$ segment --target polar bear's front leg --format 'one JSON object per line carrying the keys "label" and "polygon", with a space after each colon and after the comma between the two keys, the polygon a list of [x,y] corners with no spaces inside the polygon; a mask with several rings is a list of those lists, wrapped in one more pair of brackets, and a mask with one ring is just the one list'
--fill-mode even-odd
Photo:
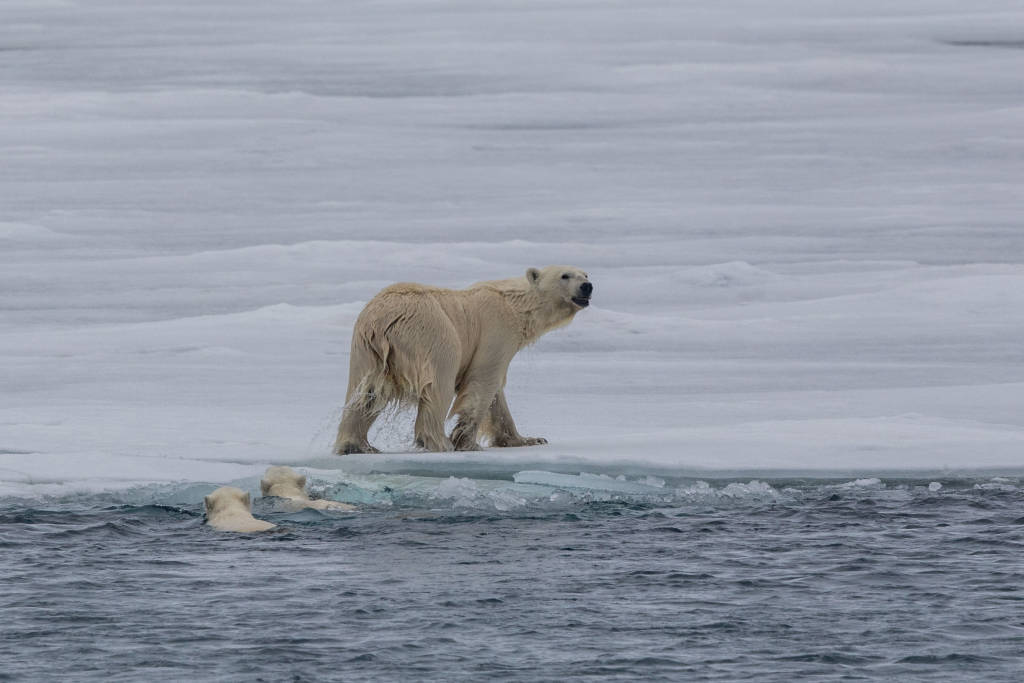
{"label": "polar bear's front leg", "polygon": [[496,394],[490,406],[489,415],[489,423],[491,434],[491,445],[497,447],[507,447],[528,446],[546,444],[547,440],[541,437],[525,437],[518,433],[516,426],[510,413],[503,389],[499,389]]}

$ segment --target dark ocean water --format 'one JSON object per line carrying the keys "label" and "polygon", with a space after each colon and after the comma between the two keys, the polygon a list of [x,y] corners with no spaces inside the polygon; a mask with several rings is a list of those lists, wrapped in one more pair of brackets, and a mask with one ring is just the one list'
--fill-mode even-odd
{"label": "dark ocean water", "polygon": [[0,680],[547,680],[578,678],[621,680],[951,680],[1018,681],[1024,679],[1024,487],[1018,479],[849,481],[787,480],[639,481],[520,472],[515,482],[391,477],[369,485],[322,484],[320,494],[363,502],[360,513],[280,512],[272,500],[256,500],[253,513],[281,525],[276,531],[251,536],[216,532],[203,525],[200,487],[166,487],[61,499],[0,501]]}

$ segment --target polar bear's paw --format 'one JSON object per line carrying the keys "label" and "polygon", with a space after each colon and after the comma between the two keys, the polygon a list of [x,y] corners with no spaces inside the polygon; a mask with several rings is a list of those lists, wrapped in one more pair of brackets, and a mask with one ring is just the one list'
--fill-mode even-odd
{"label": "polar bear's paw", "polygon": [[373,454],[380,453],[380,450],[367,443],[346,442],[338,446],[334,452],[338,455],[344,455],[364,453],[369,453]]}
{"label": "polar bear's paw", "polygon": [[541,445],[548,444],[548,439],[541,437],[523,437],[497,437],[492,441],[491,445],[495,447],[519,447]]}

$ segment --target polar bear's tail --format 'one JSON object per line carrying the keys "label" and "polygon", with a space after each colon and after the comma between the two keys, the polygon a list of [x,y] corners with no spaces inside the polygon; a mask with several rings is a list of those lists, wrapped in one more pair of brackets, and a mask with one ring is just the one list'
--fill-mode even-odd
{"label": "polar bear's tail", "polygon": [[411,364],[387,338],[371,334],[361,335],[353,345],[350,371],[352,378],[358,378],[356,386],[349,392],[346,407],[356,403],[367,415],[377,415],[394,403],[404,407],[416,405],[422,390],[421,373],[408,371]]}
{"label": "polar bear's tail", "polygon": [[400,387],[386,371],[372,371],[362,376],[351,396],[346,403],[345,408],[357,407],[369,415],[378,415],[391,405],[398,405],[402,407],[415,404],[415,400],[407,389]]}

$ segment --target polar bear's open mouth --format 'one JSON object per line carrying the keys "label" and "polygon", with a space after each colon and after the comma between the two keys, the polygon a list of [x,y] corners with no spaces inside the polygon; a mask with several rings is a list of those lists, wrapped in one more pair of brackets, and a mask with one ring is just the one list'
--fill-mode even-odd
{"label": "polar bear's open mouth", "polygon": [[575,304],[581,307],[587,307],[590,302],[590,297],[572,297],[571,301]]}

